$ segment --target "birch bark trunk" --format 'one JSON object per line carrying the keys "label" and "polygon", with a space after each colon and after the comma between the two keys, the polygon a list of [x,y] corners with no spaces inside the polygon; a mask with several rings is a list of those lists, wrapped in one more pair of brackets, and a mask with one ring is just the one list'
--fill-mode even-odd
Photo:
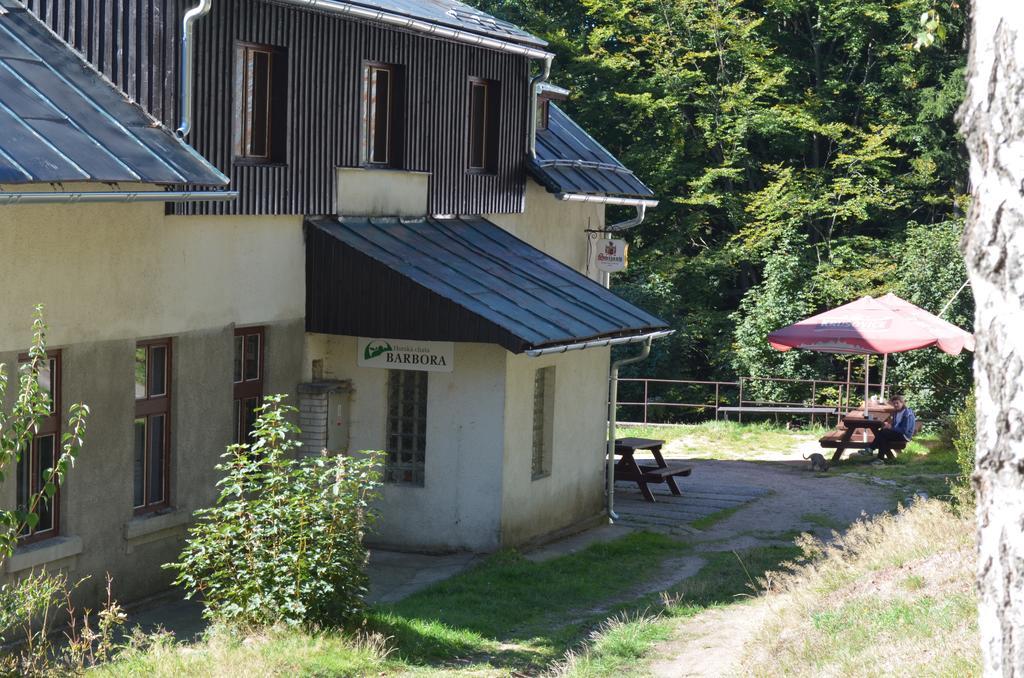
{"label": "birch bark trunk", "polygon": [[1021,418],[1024,411],[1024,4],[1018,0],[978,0],[973,7],[967,98],[959,112],[971,159],[972,200],[963,246],[977,307],[975,322],[978,342],[975,363],[978,413],[975,484],[978,495],[979,617],[985,675],[1024,676],[1024,423]]}

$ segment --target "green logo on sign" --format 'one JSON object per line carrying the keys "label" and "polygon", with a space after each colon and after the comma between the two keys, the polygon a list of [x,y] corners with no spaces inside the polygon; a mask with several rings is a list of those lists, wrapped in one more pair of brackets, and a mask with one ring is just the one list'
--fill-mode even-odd
{"label": "green logo on sign", "polygon": [[391,352],[394,349],[386,342],[370,341],[366,346],[364,350],[364,360],[371,360],[385,353]]}

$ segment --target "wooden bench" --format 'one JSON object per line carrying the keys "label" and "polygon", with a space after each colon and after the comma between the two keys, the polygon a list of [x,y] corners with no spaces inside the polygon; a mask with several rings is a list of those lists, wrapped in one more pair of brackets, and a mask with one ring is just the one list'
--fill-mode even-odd
{"label": "wooden bench", "polygon": [[735,413],[741,418],[744,413],[755,414],[787,414],[808,415],[812,416],[821,415],[826,417],[838,414],[837,408],[823,407],[776,406],[724,406],[716,408],[718,412],[725,414],[728,420],[728,413]]}
{"label": "wooden bench", "polygon": [[[615,466],[615,480],[632,481],[637,482],[643,496],[648,502],[655,502],[655,498],[647,484],[652,483],[666,483],[673,495],[680,496],[681,492],[675,481],[675,477],[686,477],[692,473],[692,468],[681,464],[668,465],[661,454],[662,440],[638,438],[624,438],[615,440],[615,453],[621,457]],[[635,458],[634,453],[641,450],[650,451],[655,461],[655,465],[639,464]]]}
{"label": "wooden bench", "polygon": [[[820,447],[836,449],[831,461],[836,462],[840,460],[844,451],[848,449],[858,449],[869,448],[874,441],[874,430],[860,427],[848,427],[841,422],[837,428],[819,439]],[[889,447],[893,452],[905,450],[908,441],[893,441]],[[917,421],[915,427],[915,435],[921,431],[923,422]]]}

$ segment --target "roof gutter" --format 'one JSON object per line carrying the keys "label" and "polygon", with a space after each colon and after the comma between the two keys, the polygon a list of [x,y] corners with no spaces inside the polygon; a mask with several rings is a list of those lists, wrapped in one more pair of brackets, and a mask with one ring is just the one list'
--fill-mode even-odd
{"label": "roof gutter", "polygon": [[612,205],[641,206],[645,208],[654,208],[659,204],[659,200],[587,194],[567,193],[557,193],[556,197],[560,200],[564,201],[607,204]]}
{"label": "roof gutter", "polygon": [[212,0],[199,0],[198,4],[187,11],[183,17],[180,51],[179,86],[179,116],[180,124],[176,131],[179,137],[185,138],[190,132],[192,125],[193,78],[192,67],[194,47],[193,42],[193,27],[197,20],[209,13],[212,7]]}
{"label": "roof gutter", "polygon": [[339,0],[271,0],[276,3],[314,9],[362,20],[377,22],[448,40],[528,57],[534,59],[546,59],[553,58],[553,54],[541,49],[444,26],[413,18],[347,3]]}
{"label": "roof gutter", "polygon": [[546,348],[528,350],[524,353],[531,357],[538,357],[543,355],[558,354],[564,353],[569,351],[600,347],[605,347],[649,341],[673,334],[676,330],[668,329],[638,335],[623,337],[600,339]]}
{"label": "roof gutter", "polygon": [[182,202],[202,202],[234,200],[238,197],[238,191],[110,191],[88,192],[41,192],[0,192],[0,205],[35,204],[99,203]]}

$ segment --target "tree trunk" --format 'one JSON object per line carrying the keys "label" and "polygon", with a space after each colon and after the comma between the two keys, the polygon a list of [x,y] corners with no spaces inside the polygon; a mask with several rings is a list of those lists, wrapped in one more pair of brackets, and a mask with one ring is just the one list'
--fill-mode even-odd
{"label": "tree trunk", "polygon": [[1003,0],[980,0],[974,4],[967,98],[960,112],[971,159],[972,199],[964,241],[964,252],[976,302],[977,351],[975,365],[978,410],[975,485],[978,494],[979,618],[985,675],[1024,676],[1024,420],[1024,179],[1024,2]]}

